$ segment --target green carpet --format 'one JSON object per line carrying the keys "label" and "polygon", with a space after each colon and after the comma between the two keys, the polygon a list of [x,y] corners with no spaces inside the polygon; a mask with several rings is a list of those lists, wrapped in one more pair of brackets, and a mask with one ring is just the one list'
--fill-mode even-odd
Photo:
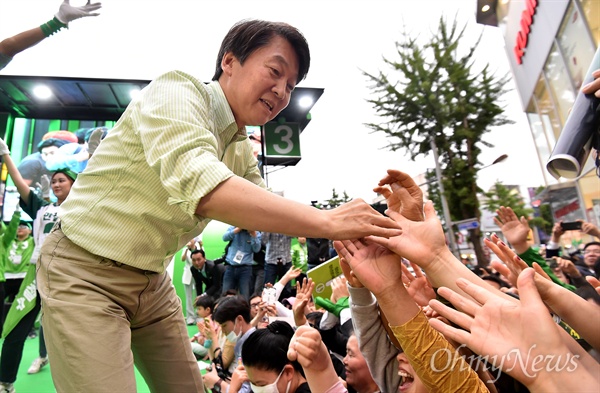
{"label": "green carpet", "polygon": [[[51,393],[56,392],[52,381],[50,369],[51,364],[44,367],[39,373],[30,375],[26,373],[33,360],[39,355],[39,338],[33,339],[27,339],[24,347],[23,356],[15,384],[16,393]],[[137,392],[142,393],[149,393],[150,391],[138,371],[136,369],[136,374]]]}
{"label": "green carpet", "polygon": [[[43,368],[39,373],[30,375],[26,373],[33,360],[39,355],[39,341],[37,337],[33,339],[27,339],[24,347],[23,356],[15,384],[16,393],[52,393],[56,392],[52,381],[50,369],[51,363]],[[137,393],[149,393],[150,391],[142,377],[137,370],[135,370],[137,389]],[[197,332],[197,326],[187,326],[191,336]],[[0,340],[1,345],[3,340]]]}

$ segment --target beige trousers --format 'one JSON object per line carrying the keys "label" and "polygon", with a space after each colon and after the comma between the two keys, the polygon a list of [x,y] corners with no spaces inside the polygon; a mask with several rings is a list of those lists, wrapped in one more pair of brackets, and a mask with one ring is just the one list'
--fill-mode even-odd
{"label": "beige trousers", "polygon": [[44,242],[38,264],[37,283],[42,301],[42,320],[51,367],[53,381],[58,392],[136,392],[134,362],[152,392],[203,392],[202,377],[192,351],[179,299],[167,273],[160,274],[140,270],[90,253],[70,241],[57,224]]}

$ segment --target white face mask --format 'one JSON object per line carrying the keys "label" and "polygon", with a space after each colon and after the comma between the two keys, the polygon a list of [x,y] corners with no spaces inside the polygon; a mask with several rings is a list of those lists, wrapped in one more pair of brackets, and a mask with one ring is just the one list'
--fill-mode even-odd
{"label": "white face mask", "polygon": [[237,325],[237,320],[234,324],[234,328],[227,334],[226,339],[230,342],[235,343],[239,340],[242,335],[242,334],[241,330],[239,334],[234,333]]}
{"label": "white face mask", "polygon": [[[250,383],[252,392],[257,393],[279,393],[279,391],[277,387],[277,384],[285,369],[284,367],[274,382],[268,385],[262,386],[257,386],[252,383]],[[287,385],[286,389],[286,393],[288,393],[290,388],[291,383],[291,379]]]}

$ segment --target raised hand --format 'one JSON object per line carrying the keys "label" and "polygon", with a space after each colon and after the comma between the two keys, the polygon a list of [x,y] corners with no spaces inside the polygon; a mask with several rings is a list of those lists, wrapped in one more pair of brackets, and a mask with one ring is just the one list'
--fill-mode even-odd
{"label": "raised hand", "polygon": [[367,288],[376,296],[385,292],[394,292],[397,287],[402,280],[401,259],[398,255],[386,248],[375,243],[358,240],[334,241],[334,247],[338,253],[350,266],[354,274],[366,288]]}
{"label": "raised hand", "polygon": [[287,354],[289,360],[294,361],[298,361],[304,370],[312,369],[321,370],[327,367],[327,363],[331,362],[327,349],[322,341],[320,333],[316,329],[306,326],[299,326],[290,342]]}
{"label": "raised hand", "polygon": [[[339,258],[340,266],[345,277],[349,285],[354,288],[363,288],[364,286],[352,271],[352,270],[346,259],[340,256]],[[336,248],[336,250],[339,256],[339,252]],[[334,247],[335,249],[335,242]]]}
{"label": "raised hand", "polygon": [[40,179],[41,183],[36,183],[36,188],[39,189],[39,193],[43,199],[48,199],[50,195],[50,178],[47,174],[43,174]]}
{"label": "raised hand", "polygon": [[9,156],[10,152],[10,151],[6,143],[3,139],[0,138],[0,156],[1,156],[8,154]]}
{"label": "raised hand", "polygon": [[518,277],[521,272],[529,266],[509,248],[505,243],[501,241],[497,235],[493,234],[491,239],[484,239],[485,245],[489,247],[493,253],[497,255],[505,264],[503,264],[497,261],[492,261],[491,266],[503,276],[514,286],[516,286]]}
{"label": "raised hand", "polygon": [[564,229],[562,227],[562,221],[558,222],[555,222],[553,226],[552,231],[551,240],[556,243],[560,241],[561,236],[565,233]]}
{"label": "raised hand", "polygon": [[97,16],[100,14],[94,12],[102,7],[101,3],[95,3],[91,4],[90,0],[83,6],[77,7],[71,6],[69,0],[64,0],[55,16],[59,21],[65,25],[74,20],[85,17],[93,16]]}
{"label": "raised hand", "polygon": [[302,283],[298,282],[297,284],[296,299],[292,308],[293,313],[296,326],[300,326],[305,325],[307,321],[305,316],[306,312],[306,307],[311,297],[314,288],[314,284],[312,279],[304,278]]}
{"label": "raised hand", "polygon": [[379,244],[415,263],[426,271],[435,261],[441,254],[448,250],[442,226],[435,212],[432,202],[430,201],[425,204],[425,220],[421,222],[417,222],[409,220],[402,215],[389,210],[386,213],[403,227],[403,233],[388,239],[369,235],[368,240]]}
{"label": "raised hand", "polygon": [[349,296],[349,292],[347,286],[347,281],[345,277],[337,277],[332,280],[331,286],[332,293],[330,298],[331,302],[335,304],[341,298]]}
{"label": "raised hand", "polygon": [[281,280],[283,285],[291,280],[296,278],[302,273],[302,269],[301,268],[297,268],[292,265],[292,266],[284,275]]}
{"label": "raised hand", "polygon": [[288,359],[292,361],[297,361],[303,368],[308,384],[313,392],[322,392],[329,391],[330,388],[339,382],[338,378],[330,358],[328,349],[322,341],[320,333],[317,330],[307,326],[299,326],[290,342],[287,354]]}
{"label": "raised hand", "polygon": [[397,170],[387,170],[388,175],[379,181],[378,186],[374,188],[374,191],[381,194],[386,198],[389,209],[401,214],[409,220],[418,221],[422,221],[424,217],[423,212],[423,193],[421,189],[408,174]]}
{"label": "raised hand", "polygon": [[448,300],[462,312],[452,309],[436,300],[430,301],[430,307],[443,316],[467,330],[457,329],[434,319],[430,320],[430,324],[447,337],[455,341],[466,345],[476,353],[489,359],[494,365],[523,383],[531,389],[544,382],[539,380],[547,375],[540,369],[547,369],[539,364],[534,366],[533,358],[539,359],[543,362],[560,357],[561,362],[569,361],[578,362],[573,356],[562,340],[557,327],[541,299],[534,283],[534,271],[528,267],[519,275],[518,284],[521,302],[514,302],[463,279],[457,280],[457,285],[478,303],[472,301],[453,291],[443,287],[438,290],[439,294]]}
{"label": "raised hand", "polygon": [[597,227],[591,223],[580,220],[578,220],[582,222],[581,232],[591,235],[595,237],[600,238],[600,228]]}
{"label": "raised hand", "polygon": [[508,207],[501,206],[496,212],[498,216],[494,218],[494,222],[500,227],[503,234],[507,240],[517,251],[519,253],[526,251],[528,247],[528,243],[527,239],[530,229],[528,222],[525,217],[518,218],[512,209]]}
{"label": "raised hand", "polygon": [[102,139],[103,133],[104,135],[104,130],[101,128],[96,128],[91,134],[89,138],[88,143],[87,151],[90,157],[94,154]]}
{"label": "raised hand", "polygon": [[407,291],[411,297],[419,306],[423,307],[428,305],[429,301],[436,298],[436,294],[428,279],[421,271],[420,267],[411,262],[410,264],[414,271],[414,276],[403,263],[401,266],[403,274],[402,279]]}

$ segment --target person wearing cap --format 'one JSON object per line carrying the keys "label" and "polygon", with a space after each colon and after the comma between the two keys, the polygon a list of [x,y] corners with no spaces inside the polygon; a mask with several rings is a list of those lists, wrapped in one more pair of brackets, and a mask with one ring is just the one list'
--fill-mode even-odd
{"label": "person wearing cap", "polygon": [[23,51],[36,45],[51,35],[68,26],[68,23],[79,18],[100,15],[93,12],[101,8],[101,3],[96,3],[90,4],[89,0],[84,6],[76,7],[70,5],[68,0],[64,0],[58,11],[52,19],[38,27],[27,30],[0,41],[0,70],[8,65],[15,55]]}
{"label": "person wearing cap", "polygon": [[[2,335],[4,340],[0,357],[0,392],[9,392],[14,391],[14,387],[25,341],[36,320],[41,307],[41,302],[35,281],[36,265],[42,244],[58,219],[60,207],[70,193],[71,188],[77,177],[76,173],[68,169],[61,169],[54,172],[51,177],[51,188],[58,201],[54,203],[50,203],[31,189],[11,158],[9,149],[4,140],[0,138],[0,155],[20,195],[20,206],[33,220],[33,237],[35,244],[26,275],[4,323]],[[49,363],[45,345],[43,329],[40,328],[39,340],[40,348],[39,358],[35,358],[27,373],[36,373]],[[29,296],[33,291],[37,296]]]}
{"label": "person wearing cap", "polygon": [[[5,285],[5,295],[9,303],[13,302],[26,275],[34,248],[34,241],[31,235],[31,225],[27,222],[21,220],[21,211],[18,206],[9,223],[5,228],[2,224],[1,244],[2,248],[2,258],[1,262],[3,266],[4,274],[6,280]],[[0,331],[7,311],[3,306],[2,313],[2,322],[0,325]]]}

